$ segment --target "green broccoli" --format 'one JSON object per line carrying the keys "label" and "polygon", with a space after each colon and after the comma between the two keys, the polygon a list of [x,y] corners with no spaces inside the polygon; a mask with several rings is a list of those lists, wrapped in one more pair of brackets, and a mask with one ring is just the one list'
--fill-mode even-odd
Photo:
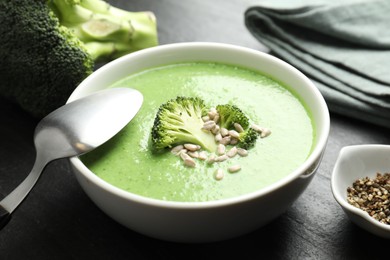
{"label": "green broccoli", "polygon": [[239,133],[239,141],[237,145],[239,147],[247,150],[253,147],[255,144],[259,134],[258,133],[257,131],[252,128],[248,128],[243,132]]}
{"label": "green broccoli", "polygon": [[225,105],[217,105],[216,109],[220,117],[219,122],[219,124],[221,128],[232,129],[234,128],[234,123],[239,123],[244,129],[248,128],[249,124],[249,120],[248,118],[237,106],[228,104],[223,104]]}
{"label": "green broccoli", "polygon": [[101,0],[50,0],[49,5],[59,19],[60,24],[72,31],[84,44],[88,52],[94,60],[103,59],[108,57],[113,58],[119,57],[125,54],[148,47],[153,46],[157,44],[155,17],[151,12],[130,12],[116,8]]}
{"label": "green broccoli", "polygon": [[255,144],[258,137],[258,132],[251,128],[249,128],[249,118],[244,114],[242,110],[237,107],[238,106],[227,104],[222,105],[218,105],[216,108],[217,112],[219,113],[220,119],[219,121],[220,127],[223,127],[227,129],[235,129],[234,123],[240,124],[244,131],[239,134],[238,142],[237,146],[241,148],[248,149],[252,148]]}
{"label": "green broccoli", "polygon": [[211,152],[215,151],[217,146],[214,135],[209,131],[202,130],[204,122],[201,118],[207,114],[207,110],[204,102],[202,99],[195,97],[178,97],[161,105],[158,110],[151,133],[152,147],[154,151],[161,151],[179,144],[190,143],[199,145],[203,148]]}
{"label": "green broccoli", "polygon": [[21,107],[37,117],[42,117],[63,104],[78,84],[92,72],[96,61],[107,61],[133,51],[157,45],[156,20],[150,12],[133,13],[113,7],[101,0],[16,0],[8,1],[2,0],[0,4],[0,94],[18,103]]}

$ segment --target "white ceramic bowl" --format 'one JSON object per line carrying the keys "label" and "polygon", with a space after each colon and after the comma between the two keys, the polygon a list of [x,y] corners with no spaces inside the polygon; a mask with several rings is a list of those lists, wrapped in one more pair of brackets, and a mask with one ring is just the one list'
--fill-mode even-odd
{"label": "white ceramic bowl", "polygon": [[390,225],[383,224],[373,218],[366,212],[353,206],[347,202],[347,188],[352,186],[353,182],[364,177],[375,178],[377,172],[382,173],[386,173],[390,172],[390,145],[356,145],[354,146],[348,146],[341,149],[332,174],[331,183],[332,192],[336,200],[350,219],[353,222],[362,228],[376,235],[386,238],[390,238]]}
{"label": "white ceramic bowl", "polygon": [[70,159],[77,178],[81,186],[94,202],[108,215],[128,228],[146,235],[161,239],[180,242],[211,242],[230,238],[250,232],[264,225],[283,213],[304,190],[310,182],[319,163],[326,145],[330,124],[328,109],[321,94],[308,78],[288,64],[270,55],[246,48],[218,43],[179,43],[150,48],[120,58],[106,65],[95,72],[79,85],[69,99],[70,101],[90,93],[104,88],[134,72],[148,68],[171,63],[191,61],[209,61],[226,63],[254,69],[279,80],[293,89],[304,101],[311,112],[316,126],[315,146],[311,154],[303,164],[285,178],[267,187],[252,193],[224,200],[204,202],[177,202],[163,201],[140,196],[121,190],[102,180],[93,173],[76,157]]}

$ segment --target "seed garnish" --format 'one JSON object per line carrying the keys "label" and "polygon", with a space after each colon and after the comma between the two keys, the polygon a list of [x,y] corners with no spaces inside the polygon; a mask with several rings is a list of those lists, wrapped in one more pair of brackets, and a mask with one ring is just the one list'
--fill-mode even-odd
{"label": "seed garnish", "polygon": [[234,157],[237,153],[238,151],[236,146],[233,147],[226,153],[229,158],[230,158]]}
{"label": "seed garnish", "polygon": [[215,135],[215,140],[218,144],[222,139],[222,135],[219,133]]}
{"label": "seed garnish", "polygon": [[214,135],[215,135],[219,133],[220,129],[219,125],[215,125],[214,129],[213,127],[211,131]]}
{"label": "seed garnish", "polygon": [[375,178],[371,179],[367,177],[360,179],[356,180],[352,185],[352,187],[347,187],[347,200],[350,204],[367,212],[372,217],[382,223],[390,225],[390,199],[389,195],[390,191],[390,173],[381,174],[377,173]]}
{"label": "seed garnish", "polygon": [[237,153],[242,157],[244,157],[248,155],[248,151],[242,148],[237,148]]}
{"label": "seed garnish", "polygon": [[213,119],[214,122],[217,123],[219,122],[219,118],[220,118],[219,114],[216,114]]}
{"label": "seed garnish", "polygon": [[208,165],[209,164],[213,164],[215,161],[216,157],[213,153],[207,160]]}
{"label": "seed garnish", "polygon": [[221,127],[220,132],[222,136],[223,137],[227,136],[229,133],[229,132],[226,128],[222,128]]}
{"label": "seed garnish", "polygon": [[242,133],[240,132],[244,132],[244,130],[242,126],[238,123],[234,123],[234,126],[237,132]]}
{"label": "seed garnish", "polygon": [[202,160],[206,160],[207,158],[207,153],[205,151],[201,151],[200,153],[199,151],[198,159]]}
{"label": "seed garnish", "polygon": [[261,127],[255,124],[252,124],[251,127],[253,129],[257,132],[259,133],[261,138],[264,138],[270,135],[271,133],[270,129],[263,127]]}
{"label": "seed garnish", "polygon": [[205,122],[210,121],[210,120],[209,116],[203,116],[202,118],[203,122]]}
{"label": "seed garnish", "polygon": [[263,130],[260,135],[261,138],[264,138],[270,135],[271,133],[270,129],[266,128],[263,128]]}
{"label": "seed garnish", "polygon": [[185,147],[182,145],[179,145],[175,146],[175,147],[171,149],[171,153],[175,154],[175,155],[179,153],[177,152],[179,152]]}
{"label": "seed garnish", "polygon": [[191,167],[196,167],[196,162],[191,158],[187,159],[185,159],[184,162],[185,165]]}
{"label": "seed garnish", "polygon": [[[196,163],[195,159],[204,161],[209,165],[222,162],[234,157],[238,154],[242,157],[248,156],[248,150],[235,146],[239,143],[240,133],[245,132],[245,129],[238,123],[233,124],[234,129],[228,129],[218,126],[219,119],[219,115],[216,109],[212,108],[202,119],[204,122],[202,130],[212,133],[217,144],[217,150],[213,153],[210,154],[202,150],[200,145],[189,143],[175,146],[171,149],[171,153],[180,157],[183,161],[185,166],[192,167],[196,167]],[[249,126],[254,129],[263,138],[271,134],[269,129],[255,125]],[[223,169],[219,168],[215,170],[214,177],[217,181],[223,179],[225,174]],[[237,164],[228,167],[227,171],[231,173],[237,172],[241,170],[241,166]],[[229,146],[230,150],[226,150]],[[384,213],[377,213],[382,215]]]}
{"label": "seed garnish", "polygon": [[180,154],[179,154],[181,159],[184,161],[188,159],[193,159],[185,152],[180,152]]}
{"label": "seed garnish", "polygon": [[229,134],[232,138],[234,138],[238,139],[239,137],[240,136],[238,132],[234,130],[231,130],[230,129]]}
{"label": "seed garnish", "polygon": [[199,158],[199,153],[196,151],[188,151],[188,153],[187,153],[190,157],[195,158]]}
{"label": "seed garnish", "polygon": [[217,110],[215,108],[211,108],[209,112],[208,111],[208,116],[210,120],[213,120],[217,114]]}
{"label": "seed garnish", "polygon": [[225,154],[226,148],[226,146],[222,144],[218,144],[217,149],[217,153],[218,155],[222,155]]}
{"label": "seed garnish", "polygon": [[230,145],[234,145],[238,144],[238,139],[235,138],[231,138],[230,143]]}
{"label": "seed garnish", "polygon": [[201,147],[199,145],[191,144],[184,144],[184,148],[185,148],[189,151],[198,151]]}
{"label": "seed garnish", "polygon": [[228,169],[228,170],[230,173],[234,173],[240,171],[241,170],[241,166],[239,165],[233,165],[232,167],[231,165]]}
{"label": "seed garnish", "polygon": [[230,136],[226,136],[224,137],[220,140],[220,144],[226,145],[230,144],[231,138]]}
{"label": "seed garnish", "polygon": [[207,130],[211,130],[215,127],[216,123],[213,121],[209,121],[205,122],[202,129]]}
{"label": "seed garnish", "polygon": [[221,170],[220,168],[216,170],[215,173],[215,178],[216,180],[220,180],[224,177],[224,173],[222,169]]}
{"label": "seed garnish", "polygon": [[228,159],[229,157],[225,154],[220,156],[219,156],[215,158],[215,161],[218,162],[222,162]]}
{"label": "seed garnish", "polygon": [[263,129],[259,126],[255,124],[252,124],[251,127],[253,129],[260,134],[261,134],[262,130]]}

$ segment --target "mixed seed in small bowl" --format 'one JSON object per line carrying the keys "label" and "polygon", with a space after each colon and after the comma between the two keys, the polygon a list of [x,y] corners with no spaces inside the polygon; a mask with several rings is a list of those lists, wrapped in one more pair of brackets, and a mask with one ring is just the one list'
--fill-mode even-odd
{"label": "mixed seed in small bowl", "polygon": [[390,238],[390,202],[389,198],[390,188],[390,145],[355,145],[345,147],[341,150],[337,160],[332,174],[331,185],[333,194],[336,200],[350,219],[353,222],[370,233],[386,238]]}

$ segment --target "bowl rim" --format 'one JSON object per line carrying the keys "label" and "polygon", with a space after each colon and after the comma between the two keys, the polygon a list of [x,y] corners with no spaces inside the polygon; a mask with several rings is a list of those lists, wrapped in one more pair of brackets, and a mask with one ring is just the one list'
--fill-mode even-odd
{"label": "bowl rim", "polygon": [[316,98],[322,115],[321,119],[322,129],[315,146],[311,153],[300,166],[286,176],[275,182],[265,187],[255,191],[237,196],[218,200],[194,202],[167,201],[143,196],[123,190],[101,179],[85,166],[78,157],[73,157],[69,159],[73,165],[86,179],[108,192],[125,199],[152,206],[159,207],[182,209],[193,209],[222,207],[252,200],[270,193],[286,185],[296,179],[305,175],[306,171],[319,160],[320,160],[325,149],[330,129],[330,117],[327,105],[322,95],[313,82],[308,79],[303,73],[291,65],[269,54],[265,53],[246,47],[223,43],[207,42],[183,42],[161,45],[131,53],[121,57],[106,64],[98,69],[84,80],[79,85],[71,95],[67,102],[71,101],[84,95],[80,93],[80,89],[87,85],[99,74],[111,70],[111,68],[118,66],[124,61],[147,54],[155,52],[169,52],[179,48],[214,48],[223,49],[230,51],[243,52],[260,57],[262,59],[268,60],[291,71],[298,77],[305,82]]}
{"label": "bowl rim", "polygon": [[390,153],[390,145],[378,144],[363,144],[359,145],[354,145],[344,146],[340,151],[331,175],[331,187],[332,193],[335,199],[342,208],[346,211],[350,213],[360,217],[370,224],[387,232],[390,232],[390,225],[382,223],[376,220],[372,217],[365,211],[354,206],[348,203],[346,199],[342,194],[342,191],[338,187],[337,182],[340,177],[340,162],[346,155],[357,151],[361,153],[365,153],[374,151],[385,152]]}

